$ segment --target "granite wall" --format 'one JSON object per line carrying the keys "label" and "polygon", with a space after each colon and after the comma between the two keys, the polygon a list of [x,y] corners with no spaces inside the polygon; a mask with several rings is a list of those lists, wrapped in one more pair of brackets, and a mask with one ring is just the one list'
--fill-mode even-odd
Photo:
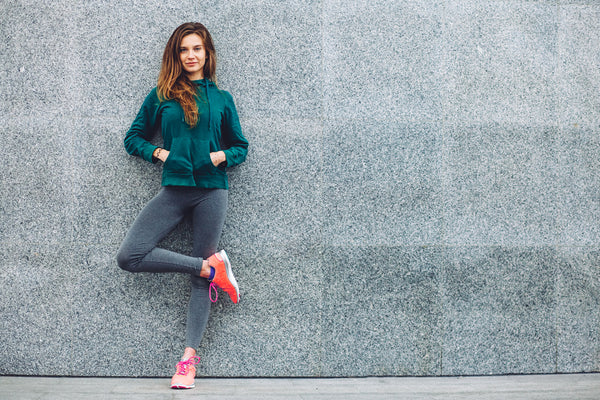
{"label": "granite wall", "polygon": [[[145,95],[155,84],[164,45],[174,27],[188,20],[200,20],[212,31],[219,57],[219,84],[234,95],[245,133],[252,145],[246,163],[230,171],[230,206],[221,245],[229,251],[244,297],[237,307],[227,300],[215,304],[202,346],[200,376],[324,376],[509,374],[600,371],[600,3],[596,1],[454,0],[317,0],[147,1],[3,0],[0,4],[0,131],[2,136],[0,226],[0,374],[100,376],[169,376],[183,345],[188,278],[181,275],[130,274],[116,267],[115,253],[133,219],[160,187],[160,167],[126,155],[121,142]],[[183,224],[162,245],[185,253],[190,251],[189,224]]]}

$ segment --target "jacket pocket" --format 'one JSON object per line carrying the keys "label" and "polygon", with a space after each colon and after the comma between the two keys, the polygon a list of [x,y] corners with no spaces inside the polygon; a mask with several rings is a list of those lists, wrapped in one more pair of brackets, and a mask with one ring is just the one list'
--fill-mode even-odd
{"label": "jacket pocket", "polygon": [[192,144],[190,138],[181,138],[181,137],[173,140],[168,158],[167,159],[164,164],[164,168],[170,172],[182,174],[187,173],[191,173],[193,169],[192,158],[192,151],[191,146]]}
{"label": "jacket pocket", "polygon": [[212,173],[217,172],[218,168],[214,166],[211,160],[210,155],[210,142],[207,140],[203,140],[192,138],[192,151],[193,151],[191,159],[192,159],[193,168],[194,172],[199,173]]}

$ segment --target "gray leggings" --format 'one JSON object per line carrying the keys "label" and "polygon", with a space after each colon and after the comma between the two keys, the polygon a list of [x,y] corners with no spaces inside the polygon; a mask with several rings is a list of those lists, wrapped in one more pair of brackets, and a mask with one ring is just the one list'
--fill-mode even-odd
{"label": "gray leggings", "polygon": [[[190,274],[192,290],[187,313],[186,346],[196,349],[199,345],[205,330],[210,309],[209,288],[208,280],[199,276],[203,260],[216,252],[225,219],[227,204],[227,189],[204,189],[189,187],[174,187],[168,186],[162,188],[140,213],[129,230],[117,254],[117,261],[120,268],[132,272],[150,272],[159,273],[176,272]],[[187,214],[191,214],[193,225],[193,246],[192,257],[156,247],[159,242],[180,223]]]}

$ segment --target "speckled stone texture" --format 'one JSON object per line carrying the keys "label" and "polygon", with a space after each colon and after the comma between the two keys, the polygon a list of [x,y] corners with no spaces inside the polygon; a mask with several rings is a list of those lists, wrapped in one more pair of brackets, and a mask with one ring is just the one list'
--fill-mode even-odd
{"label": "speckled stone texture", "polygon": [[[180,274],[130,274],[116,267],[115,252],[136,215],[160,188],[161,167],[126,155],[121,141],[147,93],[156,83],[163,47],[175,26],[192,19],[203,22],[213,34],[219,58],[219,85],[233,94],[250,147],[247,162],[230,170],[229,210],[221,244],[228,251],[241,286],[242,301],[235,307],[224,294],[214,306],[200,351],[200,376],[405,376],[600,372],[600,3],[593,1],[374,0],[144,1],[11,0],[0,3],[0,131],[2,138],[0,213],[0,375],[170,376],[183,346],[189,278]],[[190,223],[184,221],[160,245],[187,254],[191,251]]]}

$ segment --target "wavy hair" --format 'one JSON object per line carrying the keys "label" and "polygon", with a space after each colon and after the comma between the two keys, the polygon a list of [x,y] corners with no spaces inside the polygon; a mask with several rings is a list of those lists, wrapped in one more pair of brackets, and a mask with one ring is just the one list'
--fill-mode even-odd
{"label": "wavy hair", "polygon": [[162,101],[173,99],[179,102],[184,112],[186,123],[191,127],[195,127],[198,122],[198,110],[195,99],[196,95],[196,86],[188,77],[183,68],[180,57],[180,46],[184,37],[193,34],[197,34],[202,39],[206,54],[206,58],[203,70],[204,77],[216,83],[216,54],[211,35],[207,29],[203,24],[190,22],[181,25],[175,29],[168,41],[164,51],[158,79],[157,92],[159,100]]}

